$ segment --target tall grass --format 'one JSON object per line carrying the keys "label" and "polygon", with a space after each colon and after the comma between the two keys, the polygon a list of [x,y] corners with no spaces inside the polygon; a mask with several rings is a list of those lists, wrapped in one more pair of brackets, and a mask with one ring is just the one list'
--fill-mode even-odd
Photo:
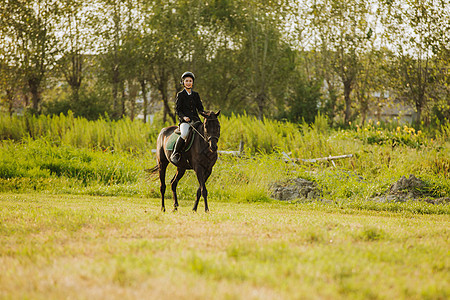
{"label": "tall grass", "polygon": [[62,114],[59,116],[35,116],[31,115],[10,117],[3,114],[0,115],[0,139],[5,140],[22,141],[30,138],[34,140],[44,138],[60,145],[66,145],[81,148],[101,149],[102,150],[108,149],[117,151],[138,152],[144,152],[154,146],[158,132],[162,126],[145,124],[140,121],[132,121],[127,118],[117,121],[112,121],[106,118],[102,118],[96,121],[92,121],[82,118],[76,118],[71,112],[66,116]]}
{"label": "tall grass", "polygon": [[[403,176],[415,175],[426,182],[432,195],[436,197],[450,197],[450,124],[441,125],[441,132],[432,137],[408,127],[386,128],[370,123],[363,127],[356,126],[346,130],[329,129],[327,119],[318,115],[314,124],[296,124],[267,119],[259,120],[248,115],[220,117],[222,129],[219,144],[220,150],[238,150],[240,140],[244,142],[245,155],[241,157],[221,156],[208,182],[210,196],[217,200],[258,201],[269,201],[268,190],[271,183],[293,177],[302,177],[317,182],[324,192],[324,197],[331,200],[352,199],[369,199],[387,190],[391,184]],[[42,190],[68,193],[141,195],[157,197],[159,192],[158,182],[146,181],[144,169],[155,165],[155,159],[150,150],[156,148],[156,139],[160,129],[165,125],[159,122],[148,124],[127,119],[114,122],[106,118],[95,121],[77,118],[71,114],[52,117],[42,116],[11,117],[0,114],[0,171],[1,191]],[[353,154],[352,158],[327,162],[294,164],[283,160],[283,150],[295,158],[313,158],[344,154]],[[182,198],[191,199],[197,188],[197,182],[194,174],[189,171],[178,188]],[[172,166],[167,177],[171,177],[175,170]]]}

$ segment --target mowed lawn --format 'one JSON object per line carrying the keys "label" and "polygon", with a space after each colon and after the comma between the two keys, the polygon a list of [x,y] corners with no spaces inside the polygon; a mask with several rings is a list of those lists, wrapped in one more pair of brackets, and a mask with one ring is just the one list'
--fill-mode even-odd
{"label": "mowed lawn", "polygon": [[205,214],[201,203],[198,214],[191,212],[192,201],[182,200],[178,213],[160,213],[158,199],[27,194],[0,194],[0,298],[7,299],[319,299],[448,299],[450,295],[450,215],[421,215],[408,212],[398,213],[342,208],[331,204],[290,204],[277,202],[261,203],[230,203],[209,201],[211,213]]}

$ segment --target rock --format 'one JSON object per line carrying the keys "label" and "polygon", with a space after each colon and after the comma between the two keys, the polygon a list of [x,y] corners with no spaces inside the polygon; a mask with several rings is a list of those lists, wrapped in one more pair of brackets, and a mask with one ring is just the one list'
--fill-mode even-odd
{"label": "rock", "polygon": [[322,193],[315,183],[301,178],[295,178],[282,182],[276,182],[270,185],[271,197],[278,200],[287,201],[297,199],[313,199],[321,197]]}

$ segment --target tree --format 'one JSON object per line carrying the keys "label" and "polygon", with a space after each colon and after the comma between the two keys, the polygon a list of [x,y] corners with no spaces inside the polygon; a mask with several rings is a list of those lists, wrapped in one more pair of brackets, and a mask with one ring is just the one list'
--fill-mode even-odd
{"label": "tree", "polygon": [[[316,50],[320,52],[320,56],[323,60],[324,72],[333,72],[338,76],[343,87],[344,100],[345,104],[344,122],[348,123],[352,117],[352,99],[351,94],[354,88],[361,67],[360,60],[360,55],[368,49],[369,43],[373,35],[375,25],[371,23],[372,5],[369,0],[320,0],[316,1],[312,1],[308,14],[313,17],[308,18],[311,26],[313,42],[316,46]],[[335,90],[334,85],[331,80],[327,80],[329,87],[332,87],[331,97],[335,98]],[[325,79],[330,75],[324,75]]]}
{"label": "tree", "polygon": [[433,100],[434,91],[439,88],[439,81],[434,80],[442,74],[442,69],[436,63],[436,55],[442,54],[449,45],[448,30],[450,30],[450,6],[448,1],[440,1],[426,0],[420,1],[409,0],[405,1],[386,1],[383,6],[385,13],[383,20],[386,28],[386,37],[393,49],[396,56],[392,58],[391,79],[400,95],[414,104],[416,115],[413,121],[417,124],[423,120],[423,112]]}
{"label": "tree", "polygon": [[17,71],[16,67],[9,64],[8,60],[4,59],[0,59],[0,104],[4,104],[10,116],[12,116],[13,112],[18,105],[18,98],[23,80],[21,73]]}
{"label": "tree", "polygon": [[11,40],[7,41],[15,36],[10,33],[12,29],[5,21],[8,19],[6,11],[2,11],[0,17],[0,40],[4,41],[0,46],[0,104],[5,105],[10,117],[13,113],[18,95],[24,84],[22,76],[21,77],[20,67],[16,58],[18,51],[17,44]]}
{"label": "tree", "polygon": [[293,55],[288,44],[283,43],[281,34],[279,29],[283,15],[282,7],[280,3],[268,1],[261,3],[258,1],[249,1],[247,18],[244,19],[243,34],[242,56],[246,65],[248,82],[247,87],[251,93],[252,100],[249,106],[254,101],[258,118],[262,119],[268,108],[270,98],[274,96],[277,91],[283,94],[285,85],[283,83],[289,76],[293,69]]}
{"label": "tree", "polygon": [[201,47],[202,51],[198,51],[196,55],[195,70],[199,76],[197,88],[202,96],[205,107],[211,107],[216,106],[216,109],[221,109],[223,113],[240,112],[245,111],[249,109],[249,91],[245,82],[249,81],[247,76],[246,57],[242,50],[242,28],[246,18],[247,10],[246,1],[225,0],[220,1],[209,1],[208,5],[204,5],[201,11],[201,23],[202,33],[200,39],[204,45]]}
{"label": "tree", "polygon": [[133,39],[133,34],[136,24],[141,24],[141,20],[138,19],[138,0],[101,0],[101,6],[97,12],[96,31],[98,38],[100,52],[101,78],[111,85],[113,118],[120,118],[126,116],[126,102],[127,98],[126,91],[126,83],[135,65],[131,51],[132,47],[129,47],[130,39]]}
{"label": "tree", "polygon": [[83,1],[77,0],[69,0],[64,2],[62,9],[63,15],[60,31],[62,34],[61,42],[62,56],[58,62],[59,70],[63,73],[64,77],[71,89],[71,96],[72,100],[76,105],[79,101],[79,91],[83,80],[84,62],[84,55],[88,50],[88,46],[89,42],[83,30],[87,30],[83,25],[86,19],[86,8]]}
{"label": "tree", "polygon": [[312,78],[308,78],[307,74],[305,74],[303,69],[299,68],[292,75],[291,80],[288,81],[289,88],[284,110],[279,117],[285,118],[293,122],[300,122],[313,123],[320,109],[320,102],[322,98],[321,89],[322,81]]}
{"label": "tree", "polygon": [[387,89],[388,85],[383,78],[385,77],[382,69],[385,58],[386,52],[373,50],[361,55],[360,61],[361,67],[358,73],[358,79],[356,80],[354,89],[359,106],[359,112],[361,119],[361,124],[364,125],[370,108],[375,109],[382,103],[375,102],[381,98],[374,97],[375,94],[383,95]]}
{"label": "tree", "polygon": [[[21,0],[11,0],[9,1],[3,1],[2,5],[5,9],[3,15],[4,19],[3,24],[8,28],[4,48],[15,51],[15,58],[12,64],[19,67],[19,68],[28,87],[23,89],[24,94],[31,93],[32,107],[34,112],[39,112],[42,98],[41,94],[44,82],[49,71],[53,68],[58,50],[57,40],[55,36],[55,24],[57,24],[59,16],[59,3],[55,0],[27,1]],[[10,44],[14,44],[13,48]]]}

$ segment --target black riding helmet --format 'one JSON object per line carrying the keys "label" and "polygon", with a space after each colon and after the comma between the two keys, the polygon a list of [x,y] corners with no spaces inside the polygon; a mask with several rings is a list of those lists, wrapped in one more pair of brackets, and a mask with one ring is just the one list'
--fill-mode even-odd
{"label": "black riding helmet", "polygon": [[180,82],[183,86],[183,82],[186,77],[190,77],[194,80],[192,81],[195,81],[195,76],[192,72],[186,71],[188,72],[184,72],[181,77],[181,82]]}

